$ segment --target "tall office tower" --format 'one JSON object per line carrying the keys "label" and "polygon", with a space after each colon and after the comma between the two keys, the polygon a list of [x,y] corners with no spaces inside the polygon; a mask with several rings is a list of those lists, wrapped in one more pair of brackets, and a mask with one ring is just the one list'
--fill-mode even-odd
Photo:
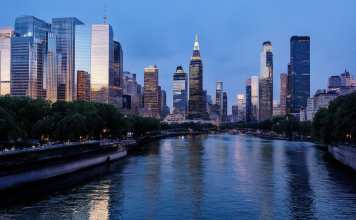
{"label": "tall office tower", "polygon": [[250,123],[248,122],[252,121],[252,105],[251,92],[252,94],[251,87],[251,79],[247,79],[245,85],[246,102],[246,114],[245,118],[247,123]]}
{"label": "tall office tower", "polygon": [[[75,66],[75,25],[83,24],[79,19],[72,17],[67,18],[52,18],[52,26],[58,30],[57,41],[57,56],[62,60],[59,60],[58,80],[57,99],[59,100],[70,101],[74,100],[75,96]],[[98,45],[98,36],[95,39],[95,44]],[[91,89],[96,89],[96,86],[91,85]],[[102,42],[104,45],[106,40],[102,39]],[[91,40],[94,40],[94,36],[92,36]],[[94,54],[98,52],[93,50]],[[103,56],[105,56],[104,51],[103,52]],[[100,101],[105,102],[104,99]],[[90,74],[92,74],[92,70]]]}
{"label": "tall office tower", "polygon": [[219,114],[222,114],[223,104],[223,84],[221,80],[218,80],[216,83],[216,104],[221,106],[221,113]]}
{"label": "tall office tower", "polygon": [[10,94],[10,82],[11,62],[11,38],[15,37],[15,33],[13,28],[11,27],[2,27],[4,28],[0,28],[0,96],[3,96],[7,94]]}
{"label": "tall office tower", "polygon": [[291,89],[291,66],[289,62],[287,67],[288,75],[287,81],[288,80],[287,84],[287,88],[286,105],[286,114],[291,114],[291,96],[292,98]]}
{"label": "tall office tower", "polygon": [[159,111],[158,109],[159,115],[162,113],[163,106],[162,95],[162,91],[161,86],[158,86],[158,103]]}
{"label": "tall office tower", "polygon": [[[75,68],[75,87],[74,85],[75,91],[74,100],[80,99],[79,96],[79,85],[77,84],[79,75],[83,72],[87,74],[90,79],[91,75],[91,58],[92,52],[91,54],[92,32],[92,26],[90,25],[76,25],[75,30],[75,62],[74,60]],[[61,100],[65,97],[63,93],[62,92],[60,101]],[[66,84],[60,83],[64,86]],[[62,58],[61,61],[59,62],[62,62]],[[61,67],[60,70],[62,69]]]}
{"label": "tall office tower", "polygon": [[238,118],[239,120],[243,120],[245,117],[245,113],[246,115],[245,111],[246,105],[244,101],[244,94],[239,94],[237,95],[238,107]]}
{"label": "tall office tower", "polygon": [[138,114],[138,110],[143,107],[143,95],[142,86],[139,84],[137,84],[137,88],[136,101],[136,115]]}
{"label": "tall office tower", "polygon": [[299,113],[301,107],[307,108],[307,100],[310,96],[310,36],[292,36],[290,39],[290,66],[291,70],[290,81],[290,90],[291,94],[290,107],[290,113]]}
{"label": "tall office tower", "polygon": [[51,32],[48,32],[47,53],[47,63],[46,84],[46,99],[55,102],[57,101],[58,79],[58,70],[60,69],[60,65],[61,58],[60,54],[57,53],[57,38],[58,34],[56,29],[52,27]]}
{"label": "tall office tower", "polygon": [[129,72],[125,71],[124,73],[123,71],[123,94],[126,95],[130,95],[131,99],[131,103],[130,112],[131,115],[135,115],[136,113],[136,105],[137,87],[136,74],[132,74]]}
{"label": "tall office tower", "polygon": [[238,105],[232,105],[232,114],[236,119],[238,116]]}
{"label": "tall office tower", "polygon": [[223,103],[222,116],[222,121],[227,121],[227,96],[226,92],[223,92],[223,100],[222,105]]}
{"label": "tall office tower", "polygon": [[272,46],[270,42],[266,41],[265,43],[264,41],[262,48],[262,52],[260,55],[260,79],[259,102],[259,117],[260,121],[261,121],[272,118],[273,110],[273,59]]}
{"label": "tall office tower", "polygon": [[342,86],[342,80],[340,76],[330,76],[328,79],[327,88],[328,92],[333,91],[335,91]]}
{"label": "tall office tower", "polygon": [[15,37],[11,39],[11,61],[10,92],[12,97],[17,97],[28,96],[32,98],[43,98],[43,86],[47,83],[43,83],[43,78],[46,71],[46,65],[44,65],[45,57],[47,53],[47,34],[51,29],[51,25],[39,19],[32,16],[22,16],[15,19],[15,32],[19,34],[20,37]]}
{"label": "tall office tower", "polygon": [[152,111],[152,116],[155,117],[159,118],[160,114],[159,109],[160,109],[159,96],[158,75],[158,68],[155,66],[148,66],[150,67],[144,69],[144,107],[148,108],[148,110]]}
{"label": "tall office tower", "polygon": [[287,107],[286,102],[287,104],[288,87],[288,75],[285,73],[281,73],[280,76],[280,115],[284,115],[283,116],[287,114]]}
{"label": "tall office tower", "polygon": [[188,109],[188,80],[187,73],[185,73],[183,68],[182,66],[178,66],[175,73],[173,75],[173,114],[180,114],[186,116]]}
{"label": "tall office tower", "polygon": [[203,91],[203,67],[202,60],[200,56],[200,52],[199,47],[197,35],[196,36],[195,42],[194,46],[193,55],[191,58],[189,70],[189,117],[190,119],[201,118],[206,118],[206,113],[204,96]]}
{"label": "tall office tower", "polygon": [[89,102],[91,101],[90,77],[91,76],[87,73],[89,72],[82,71],[78,71],[77,74],[77,100],[83,100]]}
{"label": "tall office tower", "polygon": [[[123,85],[123,52],[122,47],[120,43],[116,41],[114,41],[114,97],[113,104],[121,109],[122,105]],[[141,97],[139,97],[140,99],[141,101]]]}
{"label": "tall office tower", "polygon": [[355,80],[353,78],[350,74],[348,70],[345,69],[343,73],[341,75],[341,86],[345,86],[349,87],[351,86],[355,86],[354,83],[355,85]]}
{"label": "tall office tower", "polygon": [[259,77],[257,76],[252,76],[251,79],[251,120],[258,120],[259,118]]}
{"label": "tall office tower", "polygon": [[162,90],[162,107],[163,105],[161,116],[161,120],[164,120],[167,115],[170,114],[170,110],[168,106],[167,107],[166,96],[166,91],[164,90]]}

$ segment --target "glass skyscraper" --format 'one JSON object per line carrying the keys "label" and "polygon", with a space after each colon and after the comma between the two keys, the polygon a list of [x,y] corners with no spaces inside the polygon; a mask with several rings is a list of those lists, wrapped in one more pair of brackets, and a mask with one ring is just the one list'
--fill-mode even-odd
{"label": "glass skyscraper", "polygon": [[259,116],[259,77],[257,76],[252,76],[250,80],[251,92],[251,120],[258,120]]}
{"label": "glass skyscraper", "polygon": [[260,55],[260,75],[259,98],[259,117],[260,121],[261,121],[272,118],[273,110],[273,59],[272,46],[270,42],[266,41],[265,43],[264,41],[262,48],[262,52]]}
{"label": "glass skyscraper", "polygon": [[247,79],[245,85],[246,104],[246,114],[245,119],[246,117],[246,122],[248,122],[252,121],[252,108],[251,91],[251,79]]}
{"label": "glass skyscraper", "polygon": [[205,119],[207,117],[206,112],[205,98],[203,92],[203,67],[202,60],[200,56],[200,53],[198,39],[196,34],[195,44],[194,45],[193,55],[191,58],[189,69],[189,117],[190,119],[201,118]]}
{"label": "glass skyscraper", "polygon": [[220,115],[222,115],[223,107],[223,82],[220,80],[219,79],[216,83],[216,105],[219,105],[221,110]]}
{"label": "glass skyscraper", "polygon": [[185,73],[183,68],[182,66],[178,66],[175,73],[173,75],[173,114],[180,114],[184,116],[186,116],[188,109],[188,82],[187,73]]}
{"label": "glass skyscraper", "polygon": [[[114,41],[114,99],[113,104],[121,109],[122,105],[123,87],[123,52],[122,47],[120,43],[116,41]],[[141,98],[142,97],[138,98],[141,99]]]}
{"label": "glass skyscraper", "polygon": [[75,79],[75,26],[79,24],[83,24],[81,21],[74,17],[70,17],[66,18],[52,18],[52,26],[58,30],[57,39],[57,57],[62,60],[59,60],[58,78],[57,99],[60,100],[70,101],[74,100],[75,96],[75,88],[74,88],[76,80]]}
{"label": "glass skyscraper", "polygon": [[3,27],[5,28],[0,28],[0,96],[3,96],[7,94],[10,94],[10,82],[11,62],[11,38],[15,37],[15,33],[13,28],[11,27]]}
{"label": "glass skyscraper", "polygon": [[15,32],[18,33],[19,37],[15,37],[11,39],[11,66],[10,89],[11,97],[17,97],[28,96],[32,98],[40,98],[44,97],[43,88],[46,84],[46,75],[47,45],[47,38],[48,34],[51,30],[51,25],[39,19],[32,16],[20,16],[15,19]]}
{"label": "glass skyscraper", "polygon": [[227,121],[227,96],[226,92],[223,92],[223,97],[222,106],[223,104],[222,113],[222,121]]}
{"label": "glass skyscraper", "polygon": [[290,39],[290,66],[291,70],[290,77],[290,112],[293,113],[299,113],[301,107],[307,108],[307,100],[310,96],[310,36],[292,36]]}

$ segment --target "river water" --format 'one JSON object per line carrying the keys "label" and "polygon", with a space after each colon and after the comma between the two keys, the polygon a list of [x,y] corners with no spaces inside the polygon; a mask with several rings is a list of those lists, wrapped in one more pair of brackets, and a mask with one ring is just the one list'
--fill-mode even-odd
{"label": "river water", "polygon": [[260,139],[252,136],[219,134],[182,137],[165,139],[148,144],[149,149],[112,163],[101,165],[61,177],[34,183],[9,191],[0,193],[0,219],[298,219],[356,219],[356,173],[334,160],[326,152],[310,143]]}

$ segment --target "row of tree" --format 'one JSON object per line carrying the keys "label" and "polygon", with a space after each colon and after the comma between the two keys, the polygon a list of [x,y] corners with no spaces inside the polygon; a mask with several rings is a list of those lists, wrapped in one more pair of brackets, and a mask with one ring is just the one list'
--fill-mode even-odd
{"label": "row of tree", "polygon": [[59,101],[52,103],[49,101],[41,99],[32,99],[27,97],[19,98],[12,98],[9,96],[0,97],[0,141],[37,139],[54,141],[61,140],[65,141],[68,140],[75,141],[83,139],[116,138],[120,137],[128,132],[132,132],[137,135],[141,136],[147,132],[158,131],[161,129],[159,120],[155,118],[144,118],[136,116],[125,117],[114,105],[90,102],[86,102],[81,100],[69,102]]}
{"label": "row of tree", "polygon": [[321,143],[329,145],[337,145],[340,143],[344,143],[346,142],[351,143],[356,147],[356,142],[353,141],[356,136],[356,92],[354,92],[343,96],[340,96],[336,99],[330,102],[327,109],[323,108],[319,109],[315,115],[312,126],[312,136],[315,141]]}

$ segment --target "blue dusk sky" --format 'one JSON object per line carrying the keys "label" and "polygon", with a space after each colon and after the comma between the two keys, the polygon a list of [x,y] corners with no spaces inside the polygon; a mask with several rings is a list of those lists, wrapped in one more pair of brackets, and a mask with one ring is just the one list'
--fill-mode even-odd
{"label": "blue dusk sky", "polygon": [[280,73],[286,73],[290,55],[289,38],[294,35],[311,37],[311,96],[315,93],[317,89],[326,89],[328,76],[341,74],[344,69],[348,69],[351,75],[356,75],[355,61],[355,41],[356,1],[352,0],[347,1],[309,0],[288,1],[282,0],[278,1],[252,0],[214,1],[192,0],[182,1],[144,0],[140,1],[132,0],[99,0],[95,1],[63,0],[59,1],[45,0],[13,0],[11,1],[2,1],[0,5],[0,27],[9,26],[14,26],[15,18],[21,15],[31,15],[50,23],[52,18],[65,17],[76,17],[86,24],[97,24],[103,22],[104,6],[106,1],[108,22],[114,29],[114,38],[122,44],[124,52],[124,70],[137,74],[138,83],[143,84],[143,69],[151,65],[157,65],[159,72],[159,84],[167,93],[167,103],[172,112],[173,102],[173,75],[178,65],[182,65],[186,73],[189,73],[189,63],[192,56],[197,22],[198,26],[198,36],[203,66],[204,89],[215,99],[215,84],[218,79],[223,80],[223,89],[228,95],[228,112],[231,113],[231,104],[237,104],[237,93],[244,93],[245,80],[253,76],[259,76],[260,66],[260,55],[264,40],[272,43],[274,59],[274,98],[279,100],[280,92]]}

